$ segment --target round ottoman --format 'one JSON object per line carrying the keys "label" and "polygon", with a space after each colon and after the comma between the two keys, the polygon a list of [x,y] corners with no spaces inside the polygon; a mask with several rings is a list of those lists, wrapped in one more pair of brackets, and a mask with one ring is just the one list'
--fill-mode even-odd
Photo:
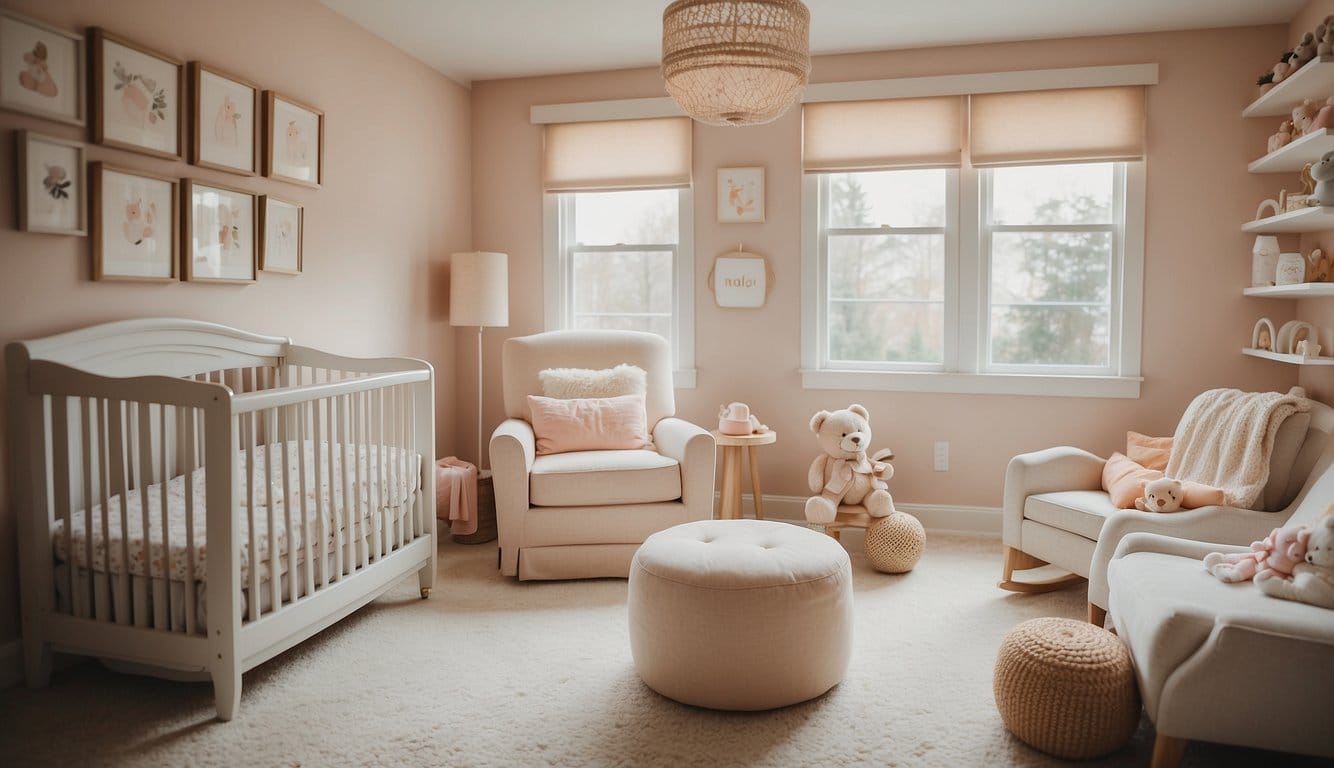
{"label": "round ottoman", "polygon": [[1124,746],[1133,735],[1140,721],[1140,700],[1130,656],[1120,639],[1100,627],[1081,621],[1059,618],[1040,618],[1023,622],[1008,633],[1002,642],[995,668],[993,686],[996,703],[1007,729],[1027,745],[1064,759],[1088,759],[1103,756]]}
{"label": "round ottoman", "polygon": [[682,703],[725,710],[763,710],[794,704],[821,695],[841,681],[851,656],[852,604],[851,562],[844,548],[832,538],[796,525],[757,520],[708,520],[683,524],[649,536],[633,557],[628,584],[628,616],[632,656],[641,679],[657,692]]}
{"label": "round ottoman", "polygon": [[874,569],[888,573],[903,573],[911,570],[919,559],[924,548],[926,537],[923,526],[914,516],[901,512],[896,512],[871,523],[866,530],[864,551]]}

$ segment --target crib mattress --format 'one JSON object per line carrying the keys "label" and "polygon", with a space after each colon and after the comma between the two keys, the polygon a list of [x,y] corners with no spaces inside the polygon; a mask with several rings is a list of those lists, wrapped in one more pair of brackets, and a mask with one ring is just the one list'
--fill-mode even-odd
{"label": "crib mattress", "polygon": [[[245,470],[252,465],[255,551],[260,581],[268,581],[270,555],[275,546],[284,570],[288,565],[287,554],[294,548],[299,563],[304,561],[306,541],[316,545],[323,529],[325,547],[312,546],[315,552],[330,551],[348,525],[355,526],[357,537],[365,536],[365,526],[386,524],[385,516],[401,517],[412,494],[419,489],[420,454],[394,447],[332,445],[332,458],[328,442],[294,441],[255,448],[250,466],[250,451],[239,451],[234,496],[238,511],[241,582],[249,583],[251,560],[250,510]],[[167,483],[166,545],[164,550],[161,483],[125,492],[126,526],[121,525],[122,498],[117,494],[108,500],[105,532],[100,503],[92,508],[92,571],[116,574],[126,573],[125,555],[128,550],[128,574],[186,582],[193,554],[193,580],[204,581],[207,573],[206,469],[200,468],[190,474],[173,477]],[[57,520],[52,529],[54,556],[64,563],[72,560],[82,569],[90,568],[86,512],[82,510],[71,514],[69,537],[64,534],[64,520]],[[193,553],[187,533],[186,486],[192,499]],[[304,525],[302,518],[300,474],[304,466],[306,484]],[[283,497],[283,472],[287,475],[288,500]],[[315,467],[318,460],[321,478],[317,487]],[[144,503],[148,513],[148,528],[144,527]]]}

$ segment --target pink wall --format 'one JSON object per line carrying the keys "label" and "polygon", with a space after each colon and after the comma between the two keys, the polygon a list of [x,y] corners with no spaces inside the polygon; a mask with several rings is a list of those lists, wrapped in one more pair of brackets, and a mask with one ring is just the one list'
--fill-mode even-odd
{"label": "pink wall", "polygon": [[[311,190],[261,178],[246,178],[90,144],[88,157],[174,177],[192,177],[285,196],[305,204],[304,274],[294,277],[261,273],[258,283],[249,286],[117,284],[90,281],[90,239],[15,232],[14,131],[27,129],[70,139],[88,139],[85,130],[14,113],[0,113],[0,321],[0,344],[105,321],[150,315],[184,316],[294,337],[298,342],[352,355],[409,354],[436,364],[440,447],[450,453],[454,435],[453,333],[447,324],[445,277],[448,253],[471,245],[469,92],[313,0],[230,0],[224,3],[180,3],[169,0],[3,0],[6,6],[73,32],[96,25],[183,60],[199,60],[322,108],[326,114],[325,187]],[[17,606],[14,511],[0,507],[0,645],[16,636]]]}
{"label": "pink wall", "polygon": [[[1297,301],[1296,315],[1299,319],[1312,323],[1316,328],[1324,355],[1334,354],[1334,299],[1325,298]],[[1288,36],[1288,45],[1295,45],[1305,33],[1313,30],[1326,16],[1334,15],[1334,0],[1311,0],[1303,10],[1295,17],[1289,27]],[[1300,369],[1299,383],[1308,390],[1308,394],[1325,402],[1334,402],[1334,366],[1305,366]],[[1302,236],[1301,249],[1304,254],[1317,247],[1328,253],[1334,252],[1334,230]],[[1271,63],[1278,58],[1276,51],[1267,61]]]}
{"label": "pink wall", "polygon": [[[1160,64],[1160,84],[1149,89],[1146,275],[1142,398],[1135,400],[1090,399],[803,390],[799,374],[800,300],[800,115],[797,109],[770,125],[727,130],[696,125],[694,133],[697,389],[677,391],[679,414],[711,426],[720,403],[744,399],[780,434],[779,443],[762,451],[764,493],[805,496],[804,475],[816,449],[806,424],[813,411],[861,402],[871,410],[878,445],[892,446],[898,455],[893,493],[902,502],[999,506],[1006,461],[1016,453],[1057,444],[1076,444],[1105,454],[1124,445],[1125,429],[1168,434],[1191,397],[1206,388],[1285,389],[1297,382],[1297,369],[1239,355],[1261,306],[1239,290],[1248,283],[1251,239],[1239,230],[1272,184],[1244,169],[1271,130],[1265,124],[1240,119],[1240,110],[1254,95],[1254,77],[1285,43],[1286,26],[1016,43],[820,57],[814,62],[813,82],[1150,62]],[[498,392],[500,340],[542,330],[542,207],[539,186],[541,131],[528,121],[530,105],[664,95],[656,69],[482,82],[473,84],[474,244],[511,254],[511,326],[488,335],[487,391]],[[778,277],[769,303],[761,310],[717,309],[705,284],[711,261],[738,243],[769,257]],[[716,167],[755,164],[767,167],[767,220],[764,224],[722,225],[715,223],[713,181]],[[472,352],[458,345],[460,403],[471,402]],[[936,439],[952,442],[951,472],[932,472],[931,447]],[[488,430],[503,418],[498,396],[486,408]],[[474,425],[460,416],[458,445],[468,446]],[[1275,319],[1292,317],[1293,306],[1274,308]]]}

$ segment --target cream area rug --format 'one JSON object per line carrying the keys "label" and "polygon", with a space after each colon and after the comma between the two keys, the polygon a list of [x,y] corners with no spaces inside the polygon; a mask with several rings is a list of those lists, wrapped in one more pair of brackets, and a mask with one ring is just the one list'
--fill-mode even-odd
{"label": "cream area rug", "polygon": [[[878,574],[855,552],[855,647],[845,681],[820,699],[773,712],[731,713],[695,709],[664,699],[642,684],[633,669],[626,624],[626,581],[604,580],[521,584],[497,575],[495,545],[442,544],[439,582],[431,600],[419,600],[415,578],[310,640],[246,674],[238,717],[228,724],[214,720],[211,686],[120,674],[91,662],[56,671],[49,688],[0,690],[0,765],[293,766],[1045,766],[1066,764],[1031,750],[1005,732],[993,701],[991,672],[1004,633],[1025,619],[1042,616],[1084,617],[1084,589],[1029,596],[999,591],[999,540],[929,531],[926,553],[914,572],[899,576]],[[1184,764],[1191,766],[1317,765],[1296,756],[1192,743]],[[1152,749],[1153,727],[1145,720],[1128,748],[1092,765],[1147,766]]]}

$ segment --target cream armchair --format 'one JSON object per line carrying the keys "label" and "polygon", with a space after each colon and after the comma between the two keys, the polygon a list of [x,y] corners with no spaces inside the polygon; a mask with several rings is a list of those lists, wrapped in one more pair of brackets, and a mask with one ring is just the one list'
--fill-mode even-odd
{"label": "cream armchair", "polygon": [[[526,580],[608,577],[627,577],[633,553],[648,535],[678,524],[712,517],[716,444],[708,431],[675,417],[672,358],[666,341],[655,334],[626,331],[557,331],[509,339],[503,344],[502,367],[506,420],[496,429],[489,444],[496,499],[501,574]],[[537,456],[526,396],[543,394],[538,375],[541,370],[557,367],[603,369],[623,363],[635,364],[647,372],[646,411],[654,449],[569,452]]]}
{"label": "cream armchair", "polygon": [[[1152,768],[1171,768],[1178,763],[1188,740],[1200,740],[1334,758],[1334,731],[1328,726],[1334,696],[1334,610],[1265,596],[1251,583],[1223,584],[1205,570],[1201,559],[1210,552],[1238,552],[1248,548],[1186,540],[1145,533],[1131,533],[1120,541],[1108,567],[1111,621],[1130,651],[1146,712],[1157,728]],[[1321,500],[1311,496],[1293,517],[1293,522],[1312,522],[1334,496],[1334,475],[1329,475]]]}
{"label": "cream armchair", "polygon": [[[1100,485],[1105,459],[1078,448],[1060,447],[1014,456],[1007,469],[1003,505],[1003,542],[1005,549],[1000,588],[1020,592],[1042,592],[1088,581],[1089,621],[1102,625],[1108,604],[1106,568],[1122,537],[1135,532],[1148,532],[1194,540],[1243,545],[1264,537],[1272,528],[1286,524],[1303,500],[1334,482],[1334,439],[1334,409],[1313,400],[1310,412],[1289,417],[1278,431],[1271,457],[1269,482],[1261,496],[1262,509],[1250,510],[1218,505],[1168,514],[1116,509]],[[1329,488],[1327,498],[1334,499],[1334,488]]]}

